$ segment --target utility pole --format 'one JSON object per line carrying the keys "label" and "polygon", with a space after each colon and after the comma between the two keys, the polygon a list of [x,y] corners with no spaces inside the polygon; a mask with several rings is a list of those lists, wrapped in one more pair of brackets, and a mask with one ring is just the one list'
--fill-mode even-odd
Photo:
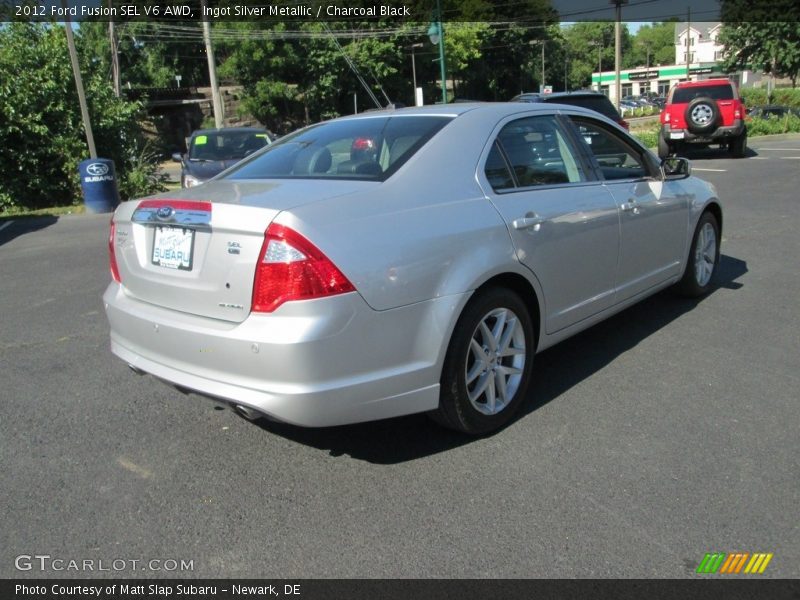
{"label": "utility pole", "polygon": [[425,45],[421,43],[414,43],[406,47],[411,50],[412,66],[412,75],[413,91],[413,95],[416,105],[417,83],[416,77],[415,58],[415,52],[414,52],[416,48],[421,48]]}
{"label": "utility pole", "polygon": [[97,155],[93,134],[89,117],[88,109],[77,56],[69,13],[67,0],[60,0],[66,14],[65,21],[65,28],[67,39],[69,53],[77,90],[83,124],[86,135],[90,158],[95,159]]}
{"label": "utility pole", "polygon": [[621,7],[623,3],[627,3],[627,0],[611,0],[610,3],[615,5],[616,10],[615,25],[615,106],[619,110],[621,97],[621,78],[620,74],[621,64]]}
{"label": "utility pole", "polygon": [[[109,32],[111,51],[112,80],[114,92],[116,97],[120,97],[121,93],[120,84],[120,74],[118,50],[115,33],[115,26],[112,16],[109,19]],[[113,14],[113,9],[112,0],[108,0],[109,11]]]}
{"label": "utility pole", "polygon": [[604,46],[602,39],[594,42],[590,42],[589,45],[594,47],[595,45],[598,49],[598,74],[597,91],[600,92],[601,90],[602,61],[602,54],[603,44]]}
{"label": "utility pole", "polygon": [[686,80],[690,82],[690,74],[691,52],[691,11],[690,7],[687,7],[687,15],[686,56]]}
{"label": "utility pole", "polygon": [[541,86],[540,93],[544,93],[545,79],[545,40],[542,40],[541,45]]}
{"label": "utility pole", "polygon": [[202,21],[203,35],[205,44],[208,63],[210,83],[211,83],[214,118],[216,128],[222,128],[223,124],[223,116],[218,83],[216,74],[214,53],[211,42],[209,21],[206,15],[206,0],[201,0],[201,8],[203,15]]}

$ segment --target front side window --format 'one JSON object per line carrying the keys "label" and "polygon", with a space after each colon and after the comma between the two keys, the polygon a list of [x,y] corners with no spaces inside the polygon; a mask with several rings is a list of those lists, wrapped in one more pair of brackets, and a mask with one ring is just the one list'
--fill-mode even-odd
{"label": "front side window", "polygon": [[236,168],[226,177],[232,179],[295,178],[338,178],[383,181],[398,169],[434,135],[454,117],[446,116],[410,116],[368,117],[327,122],[304,129],[273,144],[267,151]]}
{"label": "front side window", "polygon": [[607,129],[599,124],[587,119],[573,117],[572,119],[578,129],[580,137],[588,150],[594,157],[605,180],[641,178],[648,176],[648,172],[640,152],[628,144],[615,133]]}
{"label": "front side window", "polygon": [[486,176],[495,190],[507,189],[513,185],[517,187],[527,187],[581,182],[583,178],[576,159],[567,143],[564,135],[553,116],[526,117],[510,122],[502,128],[488,157],[485,169]]}

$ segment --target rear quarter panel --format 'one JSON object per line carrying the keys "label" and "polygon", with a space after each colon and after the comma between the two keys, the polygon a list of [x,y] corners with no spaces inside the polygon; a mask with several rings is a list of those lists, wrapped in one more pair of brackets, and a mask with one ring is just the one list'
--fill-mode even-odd
{"label": "rear quarter panel", "polygon": [[448,125],[389,179],[365,192],[303,206],[280,214],[275,221],[294,228],[314,242],[345,274],[373,309],[384,310],[475,289],[495,274],[512,271],[525,275],[525,271],[516,260],[508,231],[501,217],[484,195],[475,177],[475,170],[482,150],[497,119],[490,115],[465,113]]}

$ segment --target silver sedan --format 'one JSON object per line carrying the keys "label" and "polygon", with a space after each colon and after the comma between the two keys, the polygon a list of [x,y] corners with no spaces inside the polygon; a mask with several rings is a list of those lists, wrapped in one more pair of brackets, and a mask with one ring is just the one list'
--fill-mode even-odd
{"label": "silver sedan", "polygon": [[121,204],[113,218],[109,241],[112,281],[104,295],[113,352],[135,370],[234,405],[243,416],[271,418],[303,426],[328,426],[426,412],[446,426],[478,435],[505,425],[525,400],[531,377],[536,377],[535,354],[670,285],[694,297],[710,291],[719,260],[722,212],[714,187],[692,176],[685,158],[658,159],[618,126],[591,110],[551,104],[486,103],[375,112],[329,121],[300,130],[244,160],[204,185]]}

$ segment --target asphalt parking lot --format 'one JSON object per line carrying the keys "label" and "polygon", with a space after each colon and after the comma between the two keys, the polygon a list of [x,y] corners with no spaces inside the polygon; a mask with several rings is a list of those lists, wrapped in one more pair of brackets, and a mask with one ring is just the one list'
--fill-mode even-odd
{"label": "asphalt parking lot", "polygon": [[[521,417],[494,437],[474,440],[441,429],[421,415],[360,425],[310,431],[272,423],[250,423],[196,395],[183,395],[149,377],[137,376],[110,354],[101,295],[107,283],[107,215],[0,221],[0,454],[4,459],[0,478],[0,577],[92,576],[329,577],[691,577],[706,552],[767,552],[775,554],[763,577],[800,577],[800,351],[800,235],[800,136],[752,139],[748,158],[736,161],[715,150],[692,153],[694,174],[715,183],[726,208],[719,288],[698,303],[662,293],[538,356],[529,407]],[[107,572],[16,570],[19,555],[47,555],[64,560],[127,561],[124,570]],[[168,572],[142,568],[148,560],[192,561],[192,570]]]}

